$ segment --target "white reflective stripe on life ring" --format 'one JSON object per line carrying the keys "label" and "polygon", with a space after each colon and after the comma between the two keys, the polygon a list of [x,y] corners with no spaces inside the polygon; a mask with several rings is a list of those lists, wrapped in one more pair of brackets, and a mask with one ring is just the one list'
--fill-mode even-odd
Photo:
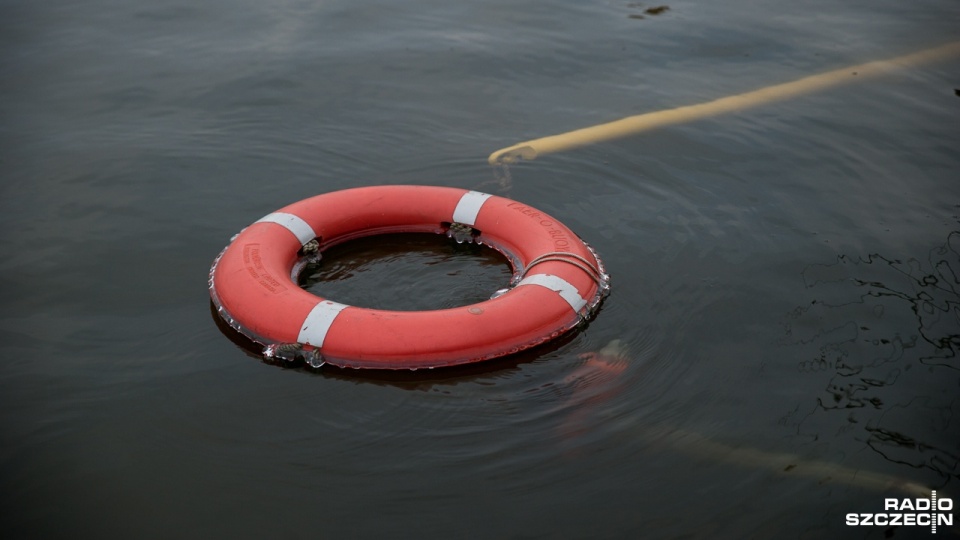
{"label": "white reflective stripe on life ring", "polygon": [[316,238],[316,234],[310,225],[296,215],[282,212],[277,212],[266,215],[256,222],[268,222],[277,224],[283,226],[296,236],[302,245],[307,243]]}
{"label": "white reflective stripe on life ring", "polygon": [[479,212],[482,206],[491,195],[485,193],[474,191],[469,191],[461,197],[453,214],[453,222],[473,226],[477,218]]}
{"label": "white reflective stripe on life ring", "polygon": [[302,344],[318,347],[322,347],[327,333],[334,320],[343,309],[350,306],[327,300],[323,300],[316,305],[310,312],[305,319],[300,330],[297,341]]}
{"label": "white reflective stripe on life ring", "polygon": [[525,277],[517,285],[517,287],[525,285],[538,285],[547,288],[556,292],[568,303],[575,312],[579,312],[587,303],[585,299],[581,297],[576,287],[560,277],[548,274],[536,274]]}

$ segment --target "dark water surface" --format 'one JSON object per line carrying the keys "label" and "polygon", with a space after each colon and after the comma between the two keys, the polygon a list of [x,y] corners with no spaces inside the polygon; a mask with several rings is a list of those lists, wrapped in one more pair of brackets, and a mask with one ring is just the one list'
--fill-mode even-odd
{"label": "dark water surface", "polygon": [[[687,105],[960,40],[960,4],[953,0],[825,2],[678,1],[656,16],[627,1],[346,2],[342,1],[86,2],[0,0],[0,338],[0,528],[8,538],[906,538],[931,536],[925,527],[846,527],[846,513],[882,511],[884,498],[960,494],[960,116],[960,59],[954,57],[790,100],[539,158],[498,172],[485,162],[491,151],[522,141],[636,114]],[[481,189],[522,201],[559,218],[598,250],[613,277],[613,292],[587,329],[529,354],[461,369],[387,375],[283,368],[262,363],[223,335],[211,316],[206,284],[209,265],[235,232],[281,206],[321,192],[377,184],[425,184]],[[326,279],[341,294],[411,309],[410,295],[434,306],[474,302],[510,275],[497,257],[429,242],[399,251],[388,241],[334,258]],[[582,356],[615,340],[626,348],[627,370],[614,376],[585,371]]]}

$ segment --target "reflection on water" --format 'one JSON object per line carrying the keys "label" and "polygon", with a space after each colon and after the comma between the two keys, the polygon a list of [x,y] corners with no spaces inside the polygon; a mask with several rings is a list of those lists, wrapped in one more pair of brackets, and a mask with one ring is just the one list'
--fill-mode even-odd
{"label": "reflection on water", "polygon": [[580,354],[583,364],[563,379],[562,386],[570,389],[571,395],[565,400],[564,407],[570,412],[558,430],[559,438],[566,439],[575,438],[587,431],[603,403],[624,390],[625,381],[621,377],[629,363],[628,356],[629,352],[625,344],[619,339],[615,339],[598,351]]}
{"label": "reflection on water", "polygon": [[333,246],[323,252],[318,264],[309,265],[300,275],[299,282],[302,287],[322,297],[346,304],[365,308],[410,311],[440,309],[468,305],[488,300],[495,291],[509,285],[513,269],[501,254],[490,247],[475,243],[459,243],[440,235],[420,233],[380,235],[357,239]]}
{"label": "reflection on water", "polygon": [[789,314],[782,343],[807,351],[797,367],[801,377],[821,380],[826,384],[812,405],[787,413],[782,422],[796,427],[798,433],[816,439],[823,437],[848,437],[863,442],[888,461],[936,473],[942,483],[960,477],[960,449],[958,442],[960,407],[957,391],[960,377],[960,231],[952,231],[943,243],[931,250],[926,259],[900,259],[876,252],[863,257],[840,256],[835,263],[810,265],[803,272],[804,282],[814,295],[811,305],[798,307]]}

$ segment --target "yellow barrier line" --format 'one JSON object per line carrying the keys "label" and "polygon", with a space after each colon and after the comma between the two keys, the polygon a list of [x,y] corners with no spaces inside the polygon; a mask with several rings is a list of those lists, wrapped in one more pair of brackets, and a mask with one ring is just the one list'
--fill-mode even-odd
{"label": "yellow barrier line", "polygon": [[604,141],[618,138],[665,126],[679,124],[787,99],[808,93],[882,74],[898,67],[919,65],[960,55],[960,42],[954,42],[886,60],[875,61],[834,70],[806,77],[790,82],[766,87],[744,93],[721,98],[708,102],[632,116],[611,122],[519,143],[493,152],[488,159],[491,165],[516,162],[520,159],[532,160],[541,155],[559,152]]}
{"label": "yellow barrier line", "polygon": [[821,483],[843,484],[881,492],[894,490],[917,497],[929,497],[931,488],[902,478],[882,473],[850,467],[838,463],[815,460],[794,454],[768,452],[749,447],[736,447],[715,441],[693,432],[677,430],[671,433],[661,434],[650,439],[669,442],[672,447],[687,454],[727,463],[732,465],[757,469],[762,468],[784,476],[799,476],[817,480]]}

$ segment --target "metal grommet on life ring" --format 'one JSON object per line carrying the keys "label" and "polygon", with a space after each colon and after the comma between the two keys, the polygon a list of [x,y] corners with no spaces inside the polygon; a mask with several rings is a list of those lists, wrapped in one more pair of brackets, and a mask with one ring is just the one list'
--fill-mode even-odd
{"label": "metal grommet on life ring", "polygon": [[[420,369],[471,363],[515,353],[556,338],[592,316],[609,290],[609,278],[595,252],[567,227],[541,211],[505,198],[457,188],[420,186],[375,186],[331,192],[297,202],[268,215],[241,231],[214,261],[209,274],[209,291],[219,316],[235,330],[264,348],[265,358],[289,360],[300,358],[316,368],[326,363],[342,367],[384,369]],[[389,311],[350,306],[317,296],[299,287],[296,280],[303,267],[326,248],[355,238],[395,232],[427,232],[445,234],[457,240],[484,243],[505,255],[515,271],[510,289],[499,291],[489,300],[461,307],[429,311]]]}

